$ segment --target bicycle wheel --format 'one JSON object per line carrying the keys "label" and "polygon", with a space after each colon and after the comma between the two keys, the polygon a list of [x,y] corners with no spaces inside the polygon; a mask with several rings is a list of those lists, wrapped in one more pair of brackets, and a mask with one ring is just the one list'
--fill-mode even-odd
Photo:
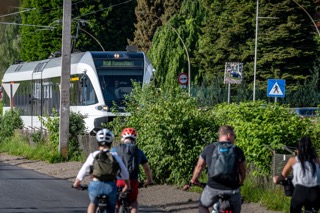
{"label": "bicycle wheel", "polygon": [[102,208],[104,209],[102,209],[98,207],[96,211],[96,213],[106,213],[106,209]]}
{"label": "bicycle wheel", "polygon": [[122,205],[119,207],[119,213],[130,213],[130,208],[128,207],[126,207]]}

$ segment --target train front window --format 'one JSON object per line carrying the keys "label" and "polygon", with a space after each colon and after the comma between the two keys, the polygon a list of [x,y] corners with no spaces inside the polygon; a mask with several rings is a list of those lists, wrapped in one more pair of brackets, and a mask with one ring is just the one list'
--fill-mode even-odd
{"label": "train front window", "polygon": [[132,70],[114,69],[109,69],[107,70],[100,70],[98,71],[99,79],[102,91],[106,104],[110,104],[115,101],[116,102],[118,106],[123,106],[123,101],[125,97],[125,96],[130,94],[133,88],[132,83],[132,81],[139,82],[142,84],[143,78],[143,70],[137,69]]}

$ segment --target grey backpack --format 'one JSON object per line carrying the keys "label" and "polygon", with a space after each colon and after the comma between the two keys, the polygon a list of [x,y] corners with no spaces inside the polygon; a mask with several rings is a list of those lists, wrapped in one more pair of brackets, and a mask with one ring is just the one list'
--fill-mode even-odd
{"label": "grey backpack", "polygon": [[214,181],[219,183],[228,185],[229,184],[235,184],[239,182],[239,175],[237,162],[237,158],[235,150],[235,146],[231,143],[225,142],[216,142],[215,145],[216,147],[213,152],[212,155],[210,168],[208,168],[209,176],[210,179],[211,177]]}

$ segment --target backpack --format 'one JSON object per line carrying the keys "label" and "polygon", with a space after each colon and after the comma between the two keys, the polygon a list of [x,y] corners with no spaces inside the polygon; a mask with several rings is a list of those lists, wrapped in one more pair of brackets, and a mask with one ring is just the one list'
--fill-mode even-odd
{"label": "backpack", "polygon": [[213,152],[212,155],[210,168],[208,168],[209,176],[209,178],[213,179],[216,182],[226,185],[231,185],[239,183],[239,177],[237,161],[237,157],[235,151],[235,147],[232,143],[220,142],[216,142],[215,145],[216,147]]}
{"label": "backpack", "polygon": [[138,152],[138,146],[135,144],[128,143],[126,144],[120,144],[116,149],[116,151],[118,155],[122,160],[128,170],[130,176],[130,180],[131,179],[137,176],[139,172]]}
{"label": "backpack", "polygon": [[95,156],[93,164],[93,168],[92,175],[101,181],[115,181],[117,176],[120,169],[120,168],[119,164],[115,158],[110,152],[111,151],[101,151]]}

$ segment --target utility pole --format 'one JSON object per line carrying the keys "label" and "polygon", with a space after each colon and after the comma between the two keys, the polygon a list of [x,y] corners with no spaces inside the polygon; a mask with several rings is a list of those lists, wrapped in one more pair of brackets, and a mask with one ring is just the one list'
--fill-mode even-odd
{"label": "utility pole", "polygon": [[62,67],[61,65],[60,96],[60,115],[59,138],[59,151],[62,156],[66,158],[68,157],[68,152],[69,130],[70,104],[70,82],[71,60],[71,10],[72,0],[63,0],[63,18],[62,41],[62,57],[61,61]]}

